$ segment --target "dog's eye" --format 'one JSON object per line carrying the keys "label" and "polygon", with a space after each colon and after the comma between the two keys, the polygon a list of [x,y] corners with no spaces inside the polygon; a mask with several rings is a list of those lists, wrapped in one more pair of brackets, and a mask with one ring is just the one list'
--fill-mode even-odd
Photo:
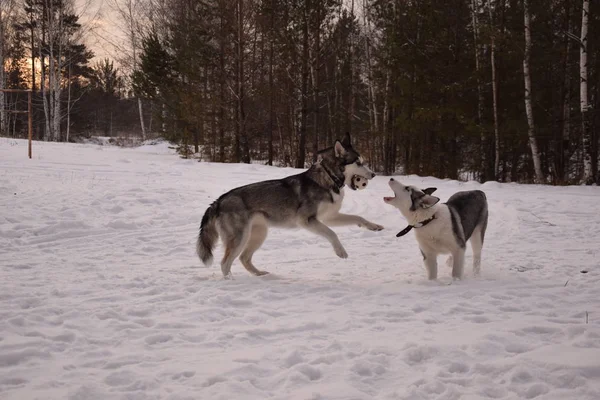
{"label": "dog's eye", "polygon": [[362,166],[362,162],[359,160],[357,160],[356,163],[357,166]]}
{"label": "dog's eye", "polygon": [[407,192],[411,192],[410,191],[409,187],[405,187],[405,189]]}

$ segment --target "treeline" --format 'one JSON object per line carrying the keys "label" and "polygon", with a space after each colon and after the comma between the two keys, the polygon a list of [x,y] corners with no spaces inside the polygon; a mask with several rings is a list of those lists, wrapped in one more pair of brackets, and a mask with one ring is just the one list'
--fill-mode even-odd
{"label": "treeline", "polygon": [[[91,26],[82,26],[73,0],[0,0],[0,89],[33,90],[33,118],[34,138],[39,140],[62,141],[71,141],[80,136],[101,135],[140,135],[138,105],[131,88],[129,74],[120,72],[114,62],[108,59],[92,62],[94,54],[85,44],[85,39],[90,36]],[[0,93],[0,136],[23,137],[27,134],[27,116],[18,112],[28,110],[27,93]],[[151,110],[147,111],[144,118],[151,119]]]}
{"label": "treeline", "polygon": [[[349,130],[372,167],[385,173],[399,172],[448,178],[565,184],[597,182],[600,112],[600,7],[589,0],[232,0],[113,0],[127,43],[116,57],[124,72],[119,72],[109,60],[91,67],[87,48],[64,50],[75,44],[80,26],[66,29],[60,59],[51,66],[50,59],[58,53],[50,43],[46,24],[39,21],[34,29],[38,39],[30,41],[30,25],[37,16],[47,15],[49,0],[27,0],[26,4],[47,4],[31,14],[26,7],[16,14],[24,21],[3,29],[11,32],[3,74],[6,85],[29,87],[36,80],[12,71],[16,58],[36,58],[42,65],[42,76],[37,81],[43,116],[39,136],[49,140],[66,140],[65,129],[72,135],[129,132],[142,136],[157,134],[179,143],[182,154],[220,162],[256,162],[304,167],[315,159],[316,153]],[[71,116],[51,125],[45,103],[58,97],[63,105],[58,114]],[[46,69],[59,71],[63,78],[51,80]],[[52,0],[56,7],[66,1]]]}

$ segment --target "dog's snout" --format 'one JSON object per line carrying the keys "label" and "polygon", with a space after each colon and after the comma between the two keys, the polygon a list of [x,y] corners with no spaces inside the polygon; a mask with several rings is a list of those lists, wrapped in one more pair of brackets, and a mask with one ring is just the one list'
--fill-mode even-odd
{"label": "dog's snout", "polygon": [[394,178],[390,178],[390,181],[394,181]]}
{"label": "dog's snout", "polygon": [[371,174],[371,178],[374,178],[376,175],[373,171]]}

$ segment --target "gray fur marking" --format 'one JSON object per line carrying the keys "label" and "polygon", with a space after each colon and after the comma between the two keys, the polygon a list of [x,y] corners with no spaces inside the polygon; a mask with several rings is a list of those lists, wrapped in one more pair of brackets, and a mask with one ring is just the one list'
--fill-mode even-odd
{"label": "gray fur marking", "polygon": [[[451,212],[452,218],[452,223],[453,231],[462,247],[465,247],[466,241],[468,241],[473,233],[476,227],[481,226],[481,235],[482,243],[487,225],[488,216],[487,201],[484,192],[477,190],[465,191],[458,192],[451,196],[446,203]],[[457,220],[460,220],[462,231],[462,236],[459,228]]]}

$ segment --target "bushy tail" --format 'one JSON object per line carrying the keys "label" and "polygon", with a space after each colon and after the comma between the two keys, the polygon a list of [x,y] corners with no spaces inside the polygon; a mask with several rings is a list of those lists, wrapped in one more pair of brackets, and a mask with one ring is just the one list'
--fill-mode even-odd
{"label": "bushy tail", "polygon": [[217,203],[215,200],[206,211],[202,219],[196,247],[197,253],[200,258],[205,265],[210,265],[213,260],[212,250],[219,236],[216,226],[217,212]]}

